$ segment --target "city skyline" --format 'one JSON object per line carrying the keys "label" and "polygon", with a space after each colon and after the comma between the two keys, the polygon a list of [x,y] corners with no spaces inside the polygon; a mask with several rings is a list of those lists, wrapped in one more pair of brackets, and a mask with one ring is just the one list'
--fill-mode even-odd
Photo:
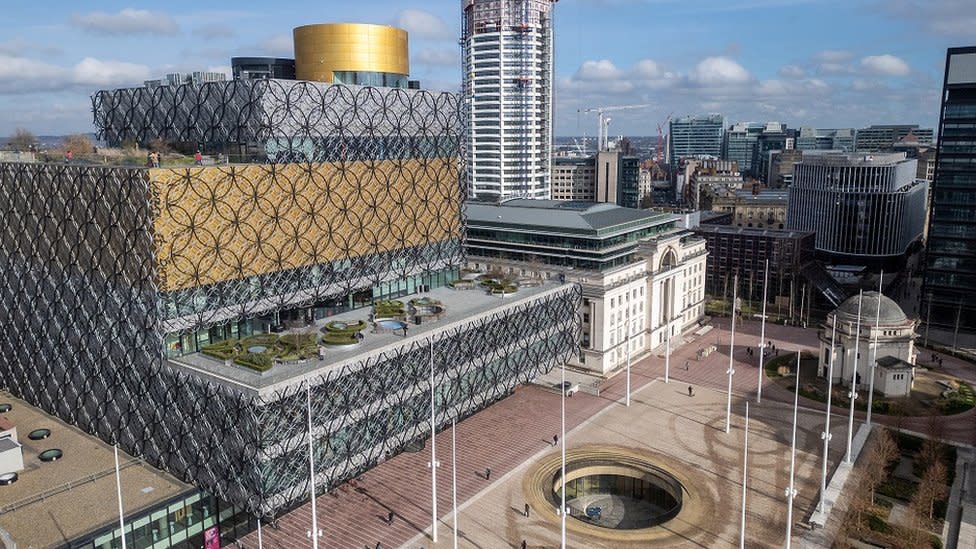
{"label": "city skyline", "polygon": [[[801,0],[757,0],[732,6],[710,1],[688,5],[668,0],[580,0],[555,6],[555,135],[595,135],[596,116],[576,112],[592,106],[649,103],[650,107],[632,110],[612,121],[610,135],[652,135],[667,116],[719,111],[731,122],[775,120],[796,126],[855,127],[893,122],[935,127],[945,48],[964,42],[976,19],[976,6],[956,0],[923,3],[910,0],[882,3],[813,2]],[[141,85],[143,80],[181,71],[217,70],[229,73],[229,59],[235,55],[291,55],[291,29],[302,24],[345,21],[393,24],[410,32],[411,76],[422,81],[424,88],[457,91],[460,84],[460,2],[453,0],[418,3],[388,0],[346,5],[323,16],[310,13],[298,3],[279,3],[272,14],[217,2],[202,8],[182,0],[149,10],[113,1],[87,11],[65,2],[10,6],[0,24],[7,38],[0,43],[3,81],[0,87],[1,134],[22,126],[37,134],[61,134],[91,131],[90,95],[99,89]]]}

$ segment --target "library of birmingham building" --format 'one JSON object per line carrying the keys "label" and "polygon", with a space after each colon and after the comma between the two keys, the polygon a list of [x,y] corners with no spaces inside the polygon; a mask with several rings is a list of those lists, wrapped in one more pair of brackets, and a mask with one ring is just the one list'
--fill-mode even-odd
{"label": "library of birmingham building", "polygon": [[580,287],[554,280],[513,290],[513,281],[482,279],[474,285],[487,291],[463,291],[473,283],[460,284],[464,233],[459,142],[462,130],[459,96],[413,89],[348,86],[309,81],[261,79],[97,92],[93,99],[96,127],[108,144],[162,142],[198,145],[242,161],[200,166],[142,168],[65,164],[0,164],[0,319],[0,378],[13,394],[254,514],[273,515],[309,498],[307,395],[310,388],[317,489],[324,492],[430,434],[431,397],[434,393],[438,428],[487,406],[523,383],[578,354]]}

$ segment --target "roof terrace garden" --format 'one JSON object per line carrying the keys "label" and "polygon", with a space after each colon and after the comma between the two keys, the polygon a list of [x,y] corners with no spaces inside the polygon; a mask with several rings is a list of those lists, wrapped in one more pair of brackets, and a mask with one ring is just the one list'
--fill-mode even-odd
{"label": "roof terrace garden", "polygon": [[[447,328],[466,323],[484,313],[489,313],[501,306],[518,303],[555,289],[562,284],[557,281],[535,281],[531,284],[520,285],[518,280],[492,276],[484,273],[469,273],[456,290],[450,287],[437,288],[423,294],[376,302],[369,306],[345,312],[279,333],[258,334],[239,339],[225,340],[206,347],[200,352],[169,359],[170,366],[251,391],[260,391],[314,373],[318,374],[360,360],[364,357]],[[461,291],[468,281],[473,285],[469,291]]]}

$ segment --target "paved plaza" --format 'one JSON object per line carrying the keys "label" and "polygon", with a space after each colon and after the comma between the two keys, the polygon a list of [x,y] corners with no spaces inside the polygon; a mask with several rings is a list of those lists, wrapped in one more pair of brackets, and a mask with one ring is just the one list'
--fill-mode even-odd
{"label": "paved plaza", "polygon": [[[672,352],[669,384],[663,384],[665,365],[658,352],[634,362],[632,369],[633,400],[630,409],[622,406],[626,378],[622,373],[600,384],[599,395],[582,391],[566,401],[568,446],[602,444],[646,449],[672,458],[675,467],[694,475],[713,498],[714,508],[698,535],[653,546],[722,547],[737,545],[741,494],[742,426],[745,399],[754,402],[759,380],[757,358],[746,354],[746,348],[758,345],[760,325],[751,321],[736,329],[732,433],[724,433],[729,338],[728,319],[715,319],[714,329],[704,336],[685,336],[685,344]],[[525,519],[522,477],[536,461],[555,451],[551,439],[560,429],[560,394],[545,387],[524,386],[509,397],[457,424],[458,497],[461,547],[519,547],[524,538],[529,547],[559,547],[559,527],[552,510],[538,510]],[[429,448],[396,456],[331,494],[317,497],[319,526],[324,531],[320,548],[403,547],[408,549],[452,547],[451,512],[451,430],[437,434],[439,541],[434,545],[429,538],[431,522]],[[764,378],[762,405],[751,407],[749,504],[747,517],[748,547],[781,547],[785,531],[792,393]],[[821,461],[822,404],[801,398],[800,429],[798,436],[796,522],[808,519],[818,496]],[[280,517],[277,529],[264,527],[264,547],[279,549],[309,547],[310,505],[306,504]],[[816,330],[769,325],[765,337],[784,352],[803,349],[817,352]],[[847,410],[833,408],[830,472],[844,450],[847,433]],[[945,422],[945,437],[962,442],[972,441],[976,412],[970,411]],[[570,547],[628,547],[617,542],[569,536]],[[945,370],[966,377],[965,363],[945,356]],[[901,419],[901,428],[925,432],[928,419]],[[695,358],[699,347],[717,344],[718,350],[700,361]],[[254,533],[243,540],[246,548],[258,547]],[[694,385],[697,396],[688,398],[687,386]],[[895,419],[875,416],[879,422],[895,423]],[[484,479],[485,468],[493,470],[489,480]],[[395,514],[392,525],[386,522],[390,511]]]}

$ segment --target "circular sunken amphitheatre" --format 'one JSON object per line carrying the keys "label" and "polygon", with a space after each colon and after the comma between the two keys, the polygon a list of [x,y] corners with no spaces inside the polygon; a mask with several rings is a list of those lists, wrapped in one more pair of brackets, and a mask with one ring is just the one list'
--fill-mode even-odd
{"label": "circular sunken amphitheatre", "polygon": [[[679,544],[693,538],[717,511],[708,487],[709,481],[695,470],[661,454],[633,448],[609,446],[586,446],[566,450],[566,504],[569,509],[568,530],[605,541],[639,545],[651,543]],[[550,521],[558,530],[560,518],[557,514],[561,497],[561,454],[553,451],[544,457],[529,470],[523,479],[523,492],[535,515]]]}

